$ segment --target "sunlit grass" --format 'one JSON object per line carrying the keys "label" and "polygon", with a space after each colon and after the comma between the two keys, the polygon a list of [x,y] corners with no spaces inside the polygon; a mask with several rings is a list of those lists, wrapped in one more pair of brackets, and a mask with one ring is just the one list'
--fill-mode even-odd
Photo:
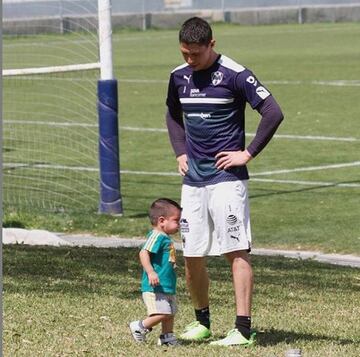
{"label": "sunlit grass", "polygon": [[[238,26],[226,24],[215,24],[216,49],[253,70],[260,80],[266,84],[279,102],[286,117],[278,131],[278,135],[294,135],[293,139],[275,138],[268,146],[248,167],[254,178],[269,178],[269,182],[250,181],[250,201],[254,245],[281,248],[318,249],[323,251],[360,254],[359,219],[360,171],[358,166],[340,166],[359,161],[360,143],[358,85],[327,85],[326,82],[340,80],[359,82],[358,49],[360,45],[360,25],[356,23],[331,24],[255,26]],[[116,218],[98,215],[99,172],[41,169],[31,166],[37,164],[91,167],[97,169],[97,127],[67,129],[42,125],[42,138],[36,139],[37,151],[28,149],[28,142],[40,131],[31,125],[24,125],[17,131],[15,126],[4,123],[3,163],[20,163],[26,158],[32,163],[21,168],[3,169],[4,225],[64,232],[88,232],[101,235],[143,236],[148,228],[147,210],[151,202],[158,197],[167,196],[176,200],[180,199],[181,177],[171,176],[122,174],[121,181],[124,215]],[[177,173],[176,163],[166,132],[131,131],[123,127],[152,128],[165,129],[164,115],[168,76],[172,69],[183,62],[178,47],[176,30],[126,31],[115,31],[113,38],[115,75],[119,81],[120,170],[154,173]],[[15,92],[8,93],[8,80],[4,80],[4,119],[54,121],[63,113],[68,121],[96,125],[96,85],[93,71],[91,86],[83,86],[83,81],[68,81],[72,74],[59,74],[56,83],[49,81],[25,80],[12,87]],[[39,56],[59,43],[63,47],[69,46],[66,53],[74,52],[77,35],[63,37],[55,35],[35,37],[4,39],[4,67],[9,68],[14,57],[26,63],[24,47],[31,48],[31,43],[41,41],[45,44],[39,50]],[[258,113],[247,108],[246,131],[254,134],[259,121]],[[307,135],[356,139],[355,141],[307,140],[300,138]],[[291,172],[255,176],[260,173],[284,169]],[[45,95],[46,102],[35,101],[38,90]],[[319,167],[311,171],[290,171],[296,168]],[[15,109],[23,109],[21,119],[13,116]],[[58,95],[65,97],[67,105],[59,105]],[[353,187],[337,187],[337,183],[354,184]],[[283,183],[270,180],[289,180],[302,183]],[[46,116],[50,107],[54,109],[53,116]],[[330,165],[340,165],[339,168],[325,168]],[[315,81],[325,81],[322,86]],[[77,102],[81,96],[85,102]],[[327,187],[321,183],[333,183]]]}
{"label": "sunlit grass", "polygon": [[[3,331],[4,356],[52,355],[134,356],[169,355],[155,345],[160,329],[155,327],[147,345],[138,345],[132,340],[127,325],[129,321],[143,317],[146,312],[139,293],[140,269],[137,249],[64,248],[13,246],[6,246],[4,250],[4,312]],[[253,327],[258,333],[258,343],[256,348],[242,352],[249,356],[283,356],[286,350],[292,347],[302,348],[304,356],[359,356],[360,333],[358,317],[360,313],[359,294],[359,274],[357,269],[334,266],[308,261],[254,256],[255,285],[253,317]],[[212,317],[213,340],[221,337],[234,325],[233,297],[231,276],[228,265],[223,258],[210,258],[208,262],[211,285],[210,302]],[[177,335],[187,323],[193,319],[193,312],[184,281],[183,258],[179,255],[178,284],[178,298],[179,312],[176,318],[175,331]],[[185,343],[176,352],[176,356],[225,356],[231,353],[238,353],[236,348],[225,350],[211,347],[207,344]]]}

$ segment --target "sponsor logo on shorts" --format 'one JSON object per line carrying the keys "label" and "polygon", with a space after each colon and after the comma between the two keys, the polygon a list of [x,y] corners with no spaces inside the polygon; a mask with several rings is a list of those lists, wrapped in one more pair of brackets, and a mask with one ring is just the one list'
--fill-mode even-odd
{"label": "sponsor logo on shorts", "polygon": [[182,218],[180,221],[180,229],[181,233],[188,233],[189,231],[189,224],[185,218]]}
{"label": "sponsor logo on shorts", "polygon": [[239,242],[239,236],[230,235],[230,238],[235,239]]}
{"label": "sponsor logo on shorts", "polygon": [[186,240],[184,235],[181,235],[182,242],[183,246],[183,248],[185,248],[185,244]]}
{"label": "sponsor logo on shorts", "polygon": [[235,225],[237,222],[237,217],[234,215],[230,215],[226,218],[226,222],[231,225]]}
{"label": "sponsor logo on shorts", "polygon": [[227,229],[227,233],[237,232],[240,231],[240,227],[239,225],[237,226],[230,227]]}

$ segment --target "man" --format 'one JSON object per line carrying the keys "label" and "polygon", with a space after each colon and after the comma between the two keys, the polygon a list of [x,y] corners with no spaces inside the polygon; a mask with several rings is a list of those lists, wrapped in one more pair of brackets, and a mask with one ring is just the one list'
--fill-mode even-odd
{"label": "man", "polygon": [[[254,336],[251,332],[251,304],[253,284],[253,275],[249,257],[251,246],[251,236],[247,187],[248,173],[246,164],[262,150],[272,137],[283,118],[281,110],[272,95],[258,80],[252,72],[225,56],[214,52],[215,41],[212,36],[212,29],[205,20],[195,17],[189,19],[183,24],[179,33],[180,50],[186,63],[172,70],[169,82],[167,101],[168,110],[166,119],[170,138],[178,163],[178,171],[184,176],[181,199],[182,204],[181,233],[184,251],[186,279],[195,311],[196,321],[187,326],[181,338],[191,340],[201,340],[211,336],[208,290],[209,286],[205,257],[209,255],[224,255],[230,263],[235,294],[236,312],[235,328],[230,331],[224,339],[211,343],[219,345],[238,345],[249,346],[254,343]],[[255,136],[245,150],[245,120],[244,115],[246,103],[259,112],[261,119]]]}

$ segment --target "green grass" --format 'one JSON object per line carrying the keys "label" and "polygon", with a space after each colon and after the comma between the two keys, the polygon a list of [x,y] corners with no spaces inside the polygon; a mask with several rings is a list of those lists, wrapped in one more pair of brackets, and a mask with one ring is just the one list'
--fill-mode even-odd
{"label": "green grass", "polygon": [[[163,357],[176,354],[155,346],[160,327],[155,328],[146,345],[137,345],[129,334],[127,323],[134,319],[142,318],[146,312],[139,293],[140,276],[140,266],[136,249],[121,248],[117,249],[33,247],[19,246],[3,247],[4,279],[3,351],[5,356],[152,356],[156,354]],[[258,332],[257,347],[240,353],[249,356],[282,356],[288,348],[302,348],[304,356],[355,357],[360,354],[359,297],[359,271],[355,269],[284,258],[253,256],[255,287],[253,305],[253,328]],[[234,324],[233,296],[230,271],[228,265],[223,258],[212,258],[207,261],[212,283],[210,297],[214,339],[221,338]],[[184,326],[193,319],[193,313],[184,280],[183,258],[179,255],[178,312],[174,330],[178,335]],[[226,349],[211,347],[205,343],[186,343],[175,351],[177,356],[226,356],[239,353],[237,348]]]}
{"label": "green grass", "polygon": [[[285,139],[274,139],[260,156],[248,166],[254,179],[250,184],[250,203],[252,215],[252,227],[255,247],[314,249],[329,252],[360,254],[359,193],[360,173],[359,166],[280,173],[262,176],[256,174],[269,171],[359,162],[360,138],[358,87],[360,72],[358,61],[358,49],[360,45],[360,23],[287,25],[247,27],[224,24],[213,25],[218,51],[249,67],[269,88],[281,105],[285,115],[285,119],[277,134],[356,138],[356,141]],[[166,196],[179,201],[181,181],[180,177],[148,175],[123,174],[121,180],[125,216],[116,218],[98,215],[98,173],[35,168],[33,164],[97,167],[97,127],[68,128],[27,125],[20,126],[5,123],[3,163],[27,161],[28,167],[4,170],[4,225],[64,232],[88,232],[101,235],[144,236],[149,224],[146,215],[149,204],[158,197]],[[123,127],[154,128],[165,129],[164,115],[168,76],[172,69],[183,61],[178,50],[176,30],[116,31],[113,36],[115,74],[119,81],[121,170],[176,173],[176,163],[166,132],[133,132]],[[79,79],[70,81],[74,74],[56,75],[55,81],[20,80],[12,82],[4,78],[4,120],[36,120],[53,122],[62,121],[96,124],[96,85],[93,71]],[[18,38],[4,38],[4,68],[34,66],[39,57],[43,66],[90,61],[95,61],[92,55],[96,52],[93,36],[82,33],[63,36],[33,36]],[[247,109],[246,132],[255,133],[259,120],[257,113]],[[354,86],[319,85],[313,81],[357,80]],[[263,182],[254,180],[260,178],[273,180],[312,181],[320,183],[312,186],[299,183]],[[357,184],[353,187],[323,186],[325,182]],[[29,55],[33,43],[37,43],[37,56]],[[141,84],[135,80],[151,80]]]}

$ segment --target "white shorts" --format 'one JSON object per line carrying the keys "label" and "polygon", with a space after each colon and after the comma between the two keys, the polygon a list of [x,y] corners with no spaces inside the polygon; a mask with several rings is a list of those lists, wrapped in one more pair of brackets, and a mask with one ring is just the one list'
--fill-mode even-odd
{"label": "white shorts", "polygon": [[219,255],[240,250],[251,251],[251,234],[247,184],[247,180],[239,181],[224,182],[203,187],[194,187],[183,184],[181,197],[182,213],[180,223],[181,236],[183,243],[183,253],[185,257],[201,257],[211,255]]}
{"label": "white shorts", "polygon": [[148,316],[156,314],[164,314],[175,315],[177,310],[176,297],[175,295],[162,293],[144,292],[142,294],[143,300],[146,306]]}

